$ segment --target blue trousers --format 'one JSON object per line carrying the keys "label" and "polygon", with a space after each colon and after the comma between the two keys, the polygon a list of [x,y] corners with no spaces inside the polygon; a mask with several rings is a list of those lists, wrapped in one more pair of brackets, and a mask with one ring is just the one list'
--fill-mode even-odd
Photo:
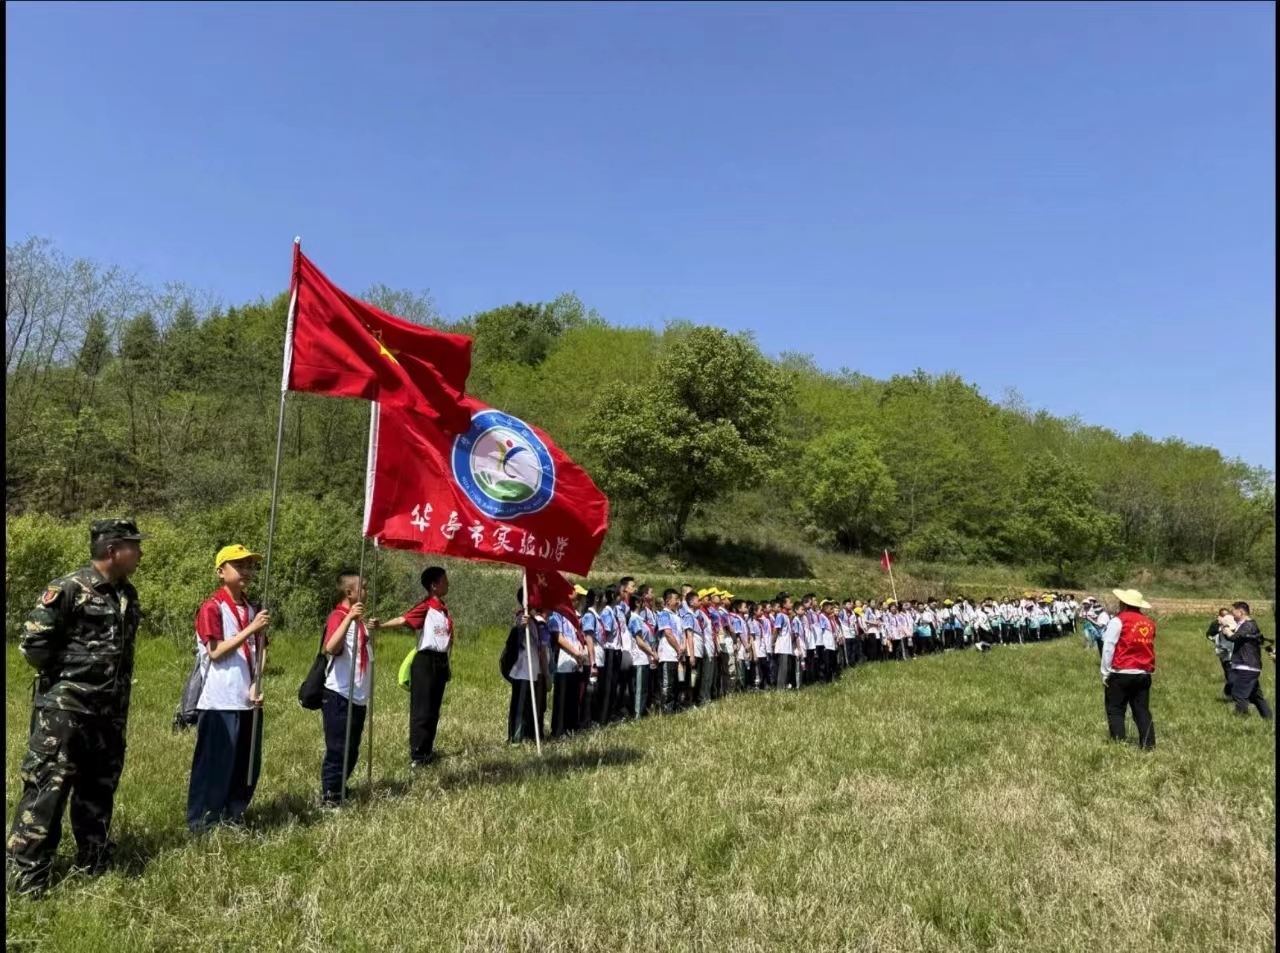
{"label": "blue trousers", "polygon": [[201,710],[198,715],[197,730],[188,795],[187,812],[188,827],[197,834],[212,825],[222,823],[241,824],[261,773],[262,735],[262,713],[257,718],[257,744],[252,776],[248,775],[255,713],[250,710]]}
{"label": "blue trousers", "polygon": [[323,695],[322,709],[325,750],[321,771],[322,800],[331,802],[343,799],[346,795],[344,781],[349,780],[358,759],[367,706],[358,704],[354,706],[351,716],[351,751],[347,763],[346,779],[342,776],[349,702],[345,696],[325,688]]}

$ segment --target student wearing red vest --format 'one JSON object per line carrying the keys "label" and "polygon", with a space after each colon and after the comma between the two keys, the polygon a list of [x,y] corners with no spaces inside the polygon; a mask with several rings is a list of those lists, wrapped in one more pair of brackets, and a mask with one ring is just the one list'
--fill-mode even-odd
{"label": "student wearing red vest", "polygon": [[1115,740],[1124,740],[1126,735],[1126,709],[1132,712],[1140,748],[1151,751],[1155,745],[1155,729],[1149,710],[1150,680],[1155,667],[1154,642],[1157,624],[1139,610],[1152,608],[1137,590],[1112,590],[1120,604],[1119,611],[1108,623],[1103,633],[1101,667],[1104,690],[1104,698],[1110,736]]}

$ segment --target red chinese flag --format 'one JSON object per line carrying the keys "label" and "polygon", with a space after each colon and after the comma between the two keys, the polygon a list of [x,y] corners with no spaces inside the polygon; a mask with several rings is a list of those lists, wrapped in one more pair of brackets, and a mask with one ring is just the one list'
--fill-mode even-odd
{"label": "red chinese flag", "polygon": [[529,604],[532,609],[540,609],[550,612],[558,612],[572,622],[577,629],[581,632],[581,622],[574,607],[574,587],[559,571],[529,570],[527,576],[529,587]]}
{"label": "red chinese flag", "polygon": [[471,338],[439,331],[407,322],[351,297],[328,280],[294,244],[293,312],[288,332],[285,375],[285,389],[364,399],[411,408],[452,434],[465,431],[470,423],[470,413],[460,405],[471,363]]}
{"label": "red chinese flag", "polygon": [[466,431],[453,436],[397,406],[376,405],[366,484],[365,535],[390,546],[423,552],[522,565],[532,570],[558,570],[586,576],[607,530],[608,501],[584,470],[564,454],[544,432],[472,398],[462,398],[471,420]]}
{"label": "red chinese flag", "polygon": [[884,551],[881,561],[882,570],[889,571],[892,565],[892,562],[887,551]]}

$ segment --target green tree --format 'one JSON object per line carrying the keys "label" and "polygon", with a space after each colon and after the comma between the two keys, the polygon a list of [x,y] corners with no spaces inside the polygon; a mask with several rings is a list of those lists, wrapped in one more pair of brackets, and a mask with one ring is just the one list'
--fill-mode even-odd
{"label": "green tree", "polygon": [[621,383],[603,391],[595,407],[595,426],[586,443],[598,463],[597,475],[605,491],[622,506],[641,504],[660,527],[666,543],[681,544],[690,519],[700,507],[763,478],[770,468],[771,457],[781,444],[780,411],[791,398],[789,381],[746,335],[731,335],[720,329],[696,327],[677,337],[660,361],[662,371],[641,384]]}
{"label": "green tree", "polygon": [[802,492],[803,506],[809,520],[846,549],[861,550],[865,538],[891,510],[896,500],[897,487],[887,467],[879,455],[876,438],[861,428],[827,433],[810,444],[801,459],[798,476]]}
{"label": "green tree", "polygon": [[1068,460],[1043,452],[1032,459],[1024,479],[1018,508],[1010,521],[1009,529],[1024,558],[1045,560],[1056,566],[1058,584],[1066,583],[1066,564],[1070,561],[1086,561],[1096,558],[1114,546],[1119,534],[1120,522],[1116,516],[1103,510],[1096,504],[1097,488],[1080,467]]}

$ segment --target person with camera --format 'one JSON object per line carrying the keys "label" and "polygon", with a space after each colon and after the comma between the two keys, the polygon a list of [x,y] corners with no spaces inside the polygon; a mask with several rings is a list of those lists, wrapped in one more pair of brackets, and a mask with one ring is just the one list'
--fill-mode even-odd
{"label": "person with camera", "polygon": [[1232,604],[1232,615],[1236,624],[1234,632],[1224,637],[1232,644],[1228,684],[1237,714],[1243,717],[1248,717],[1250,705],[1256,707],[1263,720],[1272,721],[1273,713],[1260,687],[1261,657],[1264,646],[1274,662],[1274,649],[1262,635],[1255,621],[1250,617],[1250,605],[1242,600]]}

